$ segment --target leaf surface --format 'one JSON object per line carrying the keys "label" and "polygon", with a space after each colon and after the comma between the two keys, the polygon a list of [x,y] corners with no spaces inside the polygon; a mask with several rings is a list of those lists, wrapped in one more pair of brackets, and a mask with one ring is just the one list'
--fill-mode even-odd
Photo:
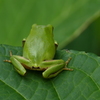
{"label": "leaf surface", "polygon": [[17,47],[5,45],[0,45],[0,99],[5,100],[100,100],[100,57],[99,57],[94,54],[76,51],[70,50],[58,50],[55,56],[55,59],[62,59],[66,61],[69,57],[73,57],[72,58],[68,65],[68,69],[69,68],[75,69],[72,71],[63,71],[58,75],[54,78],[48,79],[44,79],[41,74],[42,72],[35,71],[31,71],[27,70],[27,74],[24,77],[19,75],[15,70],[12,64],[10,63],[5,62],[2,60],[9,59],[9,51],[12,51],[14,55],[22,55],[22,49],[21,47]]}

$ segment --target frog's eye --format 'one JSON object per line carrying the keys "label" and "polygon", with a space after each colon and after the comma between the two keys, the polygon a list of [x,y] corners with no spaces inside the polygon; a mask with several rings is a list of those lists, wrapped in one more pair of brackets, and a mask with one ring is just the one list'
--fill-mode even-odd
{"label": "frog's eye", "polygon": [[37,24],[33,24],[32,26],[33,28],[37,26]]}
{"label": "frog's eye", "polygon": [[52,32],[54,29],[54,27],[52,27]]}

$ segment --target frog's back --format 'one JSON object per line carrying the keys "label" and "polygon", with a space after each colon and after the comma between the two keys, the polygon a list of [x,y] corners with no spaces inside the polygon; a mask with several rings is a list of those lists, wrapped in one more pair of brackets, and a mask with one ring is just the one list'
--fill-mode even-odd
{"label": "frog's back", "polygon": [[47,26],[33,25],[31,32],[27,38],[25,43],[23,52],[23,56],[31,60],[32,60],[32,62],[37,64],[37,65],[43,61],[44,60],[49,60],[53,58],[55,53],[55,47],[52,31],[52,26],[50,25]]}

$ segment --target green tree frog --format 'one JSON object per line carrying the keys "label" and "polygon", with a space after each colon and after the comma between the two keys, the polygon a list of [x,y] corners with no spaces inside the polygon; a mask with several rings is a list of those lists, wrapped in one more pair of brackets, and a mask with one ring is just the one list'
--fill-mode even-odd
{"label": "green tree frog", "polygon": [[64,60],[60,59],[56,60],[52,60],[54,57],[56,51],[57,43],[54,41],[53,36],[53,29],[52,25],[45,25],[47,26],[34,24],[33,25],[30,33],[26,39],[25,41],[24,39],[23,46],[23,55],[22,57],[17,55],[12,55],[11,51],[10,54],[10,60],[4,60],[7,62],[11,62],[14,66],[17,72],[21,75],[25,75],[26,71],[26,69],[41,71],[43,71],[42,75],[43,75],[44,78],[50,78],[54,77],[63,70],[73,70],[66,67],[67,63],[70,61],[70,57],[66,62]]}

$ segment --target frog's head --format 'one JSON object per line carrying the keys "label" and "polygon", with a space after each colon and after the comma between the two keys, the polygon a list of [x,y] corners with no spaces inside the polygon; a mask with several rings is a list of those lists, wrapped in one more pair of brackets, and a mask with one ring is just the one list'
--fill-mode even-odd
{"label": "frog's head", "polygon": [[36,32],[41,33],[39,32],[44,33],[50,33],[48,34],[52,33],[51,34],[53,33],[53,29],[54,29],[52,25],[48,24],[49,25],[41,25],[33,24],[32,26],[32,30],[34,30]]}

